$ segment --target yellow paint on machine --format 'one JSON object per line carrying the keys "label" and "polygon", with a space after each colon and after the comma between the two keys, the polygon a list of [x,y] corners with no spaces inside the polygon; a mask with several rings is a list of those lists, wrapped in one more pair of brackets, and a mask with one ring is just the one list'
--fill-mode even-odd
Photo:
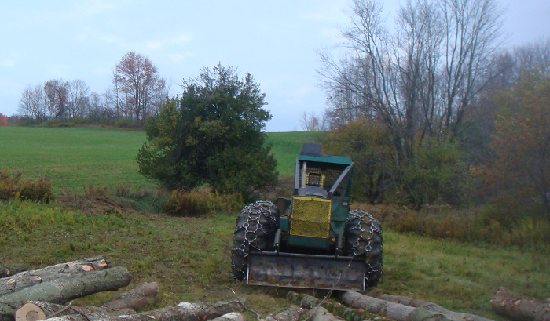
{"label": "yellow paint on machine", "polygon": [[290,234],[298,236],[308,237],[329,238],[331,215],[332,201],[330,200],[314,197],[306,196],[304,197],[294,196],[292,206],[291,227]]}

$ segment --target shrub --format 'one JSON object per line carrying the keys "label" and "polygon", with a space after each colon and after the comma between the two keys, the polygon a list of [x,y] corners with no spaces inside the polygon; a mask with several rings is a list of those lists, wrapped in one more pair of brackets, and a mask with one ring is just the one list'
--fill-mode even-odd
{"label": "shrub", "polygon": [[12,198],[19,198],[23,200],[41,201],[47,203],[50,201],[53,195],[51,183],[48,177],[44,176],[37,179],[22,179],[22,172],[19,171],[11,175],[7,168],[0,172],[0,200],[8,200]]}
{"label": "shrub", "polygon": [[207,190],[195,190],[188,192],[175,190],[165,199],[164,209],[168,214],[179,216],[205,216],[217,211],[225,211],[227,212],[240,210],[244,204],[242,197],[239,193],[231,194],[225,194],[213,193]]}

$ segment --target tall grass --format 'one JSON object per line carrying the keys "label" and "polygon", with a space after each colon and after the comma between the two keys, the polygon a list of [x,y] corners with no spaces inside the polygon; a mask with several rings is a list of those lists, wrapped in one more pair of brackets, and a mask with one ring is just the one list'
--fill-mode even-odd
{"label": "tall grass", "polygon": [[[232,280],[230,259],[234,227],[237,212],[212,215],[208,218],[187,217],[134,213],[101,213],[90,215],[65,210],[55,204],[39,204],[27,201],[12,200],[0,204],[0,262],[25,263],[35,268],[95,255],[107,255],[115,265],[125,266],[133,273],[132,287],[142,282],[157,281],[160,285],[161,291],[152,308],[174,305],[181,301],[215,301],[235,298],[230,288],[247,299],[247,304],[260,313],[272,312],[290,303],[282,299],[288,290],[274,288],[254,287],[236,283]],[[505,286],[515,292],[541,299],[546,298],[550,290],[550,259],[546,252],[485,244],[473,245],[447,239],[439,240],[415,235],[398,233],[384,225],[384,274],[376,291],[431,301],[453,310],[477,314],[494,319],[500,319],[491,310],[489,301],[495,288]],[[74,305],[100,304],[111,297],[113,293],[102,293],[78,300]]]}
{"label": "tall grass", "polygon": [[486,207],[467,209],[453,209],[447,206],[433,206],[417,211],[402,207],[391,205],[374,205],[358,204],[354,207],[365,210],[377,217],[384,225],[397,232],[404,233],[411,233],[421,236],[425,236],[437,239],[450,239],[477,244],[482,243],[488,243],[503,246],[509,246],[530,247],[538,249],[550,249],[550,229],[547,221],[541,217],[524,216],[516,217],[514,223],[508,223],[509,219],[504,216],[496,216],[491,210]]}

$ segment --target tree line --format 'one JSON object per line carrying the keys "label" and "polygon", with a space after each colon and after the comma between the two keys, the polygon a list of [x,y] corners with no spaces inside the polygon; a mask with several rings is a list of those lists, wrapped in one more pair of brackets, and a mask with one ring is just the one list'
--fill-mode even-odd
{"label": "tree line", "polygon": [[[381,2],[376,0],[353,0],[348,14],[350,23],[341,33],[344,40],[338,52],[328,51],[321,52],[322,65],[319,69],[328,104],[322,123],[331,130],[323,142],[326,152],[351,155],[356,160],[358,176],[355,188],[370,203],[395,203],[420,208],[429,204],[441,203],[464,207],[493,201],[505,210],[520,213],[538,213],[550,223],[550,133],[548,88],[550,61],[550,41],[544,40],[509,50],[504,49],[500,38],[502,13],[496,0],[409,0],[402,4],[392,27],[383,20]],[[311,128],[315,117],[304,114],[301,122]]]}
{"label": "tree line", "polygon": [[147,118],[157,113],[169,94],[169,86],[164,78],[160,77],[157,67],[146,57],[134,52],[128,52],[113,69],[110,86],[103,93],[91,92],[85,81],[78,79],[71,80],[53,79],[34,86],[28,85],[22,92],[18,108],[18,115],[24,119],[39,122],[55,119],[61,120],[86,119],[92,122],[105,122],[110,123],[118,119],[125,119],[142,126]]}

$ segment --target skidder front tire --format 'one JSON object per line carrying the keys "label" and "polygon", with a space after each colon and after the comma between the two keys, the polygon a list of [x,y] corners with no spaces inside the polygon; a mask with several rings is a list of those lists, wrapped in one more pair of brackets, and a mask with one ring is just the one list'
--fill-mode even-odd
{"label": "skidder front tire", "polygon": [[356,210],[350,212],[346,223],[344,247],[346,254],[365,258],[367,269],[365,273],[365,283],[367,288],[376,287],[383,272],[383,234],[381,224],[367,212]]}
{"label": "skidder front tire", "polygon": [[236,220],[236,225],[234,235],[234,242],[232,250],[232,270],[234,279],[243,281],[246,277],[247,263],[247,257],[251,250],[260,251],[272,249],[275,234],[278,228],[279,221],[276,207],[272,202],[266,201],[259,201],[248,205],[243,208]]}

